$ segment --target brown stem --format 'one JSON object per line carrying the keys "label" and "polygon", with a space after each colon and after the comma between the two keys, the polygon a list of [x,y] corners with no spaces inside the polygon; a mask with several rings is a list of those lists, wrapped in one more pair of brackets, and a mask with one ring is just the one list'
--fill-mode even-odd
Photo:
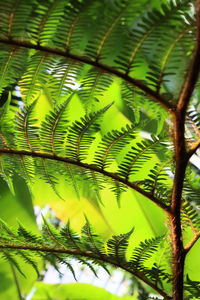
{"label": "brown stem", "polygon": [[63,162],[73,165],[78,166],[85,169],[91,170],[106,176],[133,189],[144,196],[149,199],[166,212],[170,214],[170,210],[168,206],[164,203],[151,194],[145,191],[139,187],[136,183],[128,181],[128,180],[121,177],[116,173],[112,173],[104,170],[92,164],[89,164],[74,160],[70,159],[70,158],[58,156],[54,154],[45,153],[41,152],[33,152],[24,150],[20,150],[4,148],[0,148],[0,154],[22,155],[47,159]]}
{"label": "brown stem", "polygon": [[183,283],[184,267],[185,253],[183,247],[182,235],[181,222],[181,215],[182,193],[183,185],[187,163],[187,156],[185,147],[184,130],[184,120],[181,113],[177,112],[176,117],[174,123],[174,132],[175,154],[176,167],[175,174],[174,183],[172,196],[171,207],[171,211],[172,215],[170,216],[171,220],[171,237],[172,243],[173,265],[173,300],[183,300]]}
{"label": "brown stem", "polygon": [[164,108],[172,114],[174,114],[174,106],[166,101],[160,94],[150,88],[141,81],[142,80],[135,79],[131,77],[126,74],[121,72],[115,68],[101,63],[102,62],[91,60],[89,57],[81,56],[62,51],[63,50],[53,49],[46,46],[36,45],[23,41],[9,40],[0,38],[0,43],[4,43],[8,45],[27,48],[30,49],[35,49],[39,51],[46,52],[52,54],[61,56],[90,65],[102,70],[103,72],[107,72],[111,74],[115,75],[120,78],[142,90],[144,92],[153,100],[158,103]]}
{"label": "brown stem", "polygon": [[172,298],[161,289],[155,283],[150,280],[141,272],[128,267],[126,263],[121,263],[116,261],[110,257],[103,255],[102,254],[100,258],[98,254],[95,254],[89,251],[75,250],[67,249],[63,247],[58,248],[47,246],[39,246],[41,245],[36,246],[27,243],[26,245],[16,244],[12,244],[8,243],[10,244],[0,244],[0,249],[9,249],[26,250],[40,252],[44,252],[58,254],[64,254],[73,256],[78,257],[85,257],[92,260],[93,259],[99,260],[99,259],[104,262],[112,265],[118,268],[118,267],[126,271],[135,276],[144,282],[151,287],[167,300],[171,300]]}
{"label": "brown stem", "polygon": [[196,0],[197,38],[197,43],[193,59],[187,74],[178,100],[177,107],[175,114],[174,123],[174,134],[175,156],[175,175],[172,195],[171,206],[170,204],[172,216],[170,216],[171,220],[171,237],[172,243],[173,265],[173,300],[183,300],[183,291],[184,269],[184,264],[186,252],[183,246],[182,232],[181,223],[181,214],[182,196],[183,184],[185,176],[186,167],[189,159],[189,155],[186,150],[185,133],[185,125],[186,111],[196,83],[198,78],[200,67],[200,0]]}

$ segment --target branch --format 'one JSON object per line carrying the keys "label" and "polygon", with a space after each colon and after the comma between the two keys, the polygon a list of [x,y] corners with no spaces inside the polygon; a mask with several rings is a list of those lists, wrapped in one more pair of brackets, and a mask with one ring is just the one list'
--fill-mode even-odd
{"label": "branch", "polygon": [[191,241],[184,247],[185,253],[188,253],[190,250],[199,239],[200,237],[200,232],[198,233],[197,233]]}
{"label": "branch", "polygon": [[194,142],[192,146],[188,152],[188,156],[189,158],[197,151],[200,146],[200,140],[195,142]]}
{"label": "branch", "polygon": [[190,99],[192,95],[195,85],[197,81],[200,69],[200,0],[196,0],[196,22],[197,26],[196,43],[196,47],[192,62],[190,66],[184,83],[179,97],[177,108],[177,110],[182,111],[185,113]]}
{"label": "branch", "polygon": [[120,263],[105,255],[101,254],[101,257],[96,254],[93,253],[88,251],[75,250],[67,249],[63,247],[59,248],[54,248],[46,246],[35,246],[31,244],[22,245],[12,244],[8,243],[10,244],[0,244],[0,249],[12,249],[23,250],[36,251],[59,254],[64,254],[71,255],[74,257],[78,256],[85,257],[89,259],[94,259],[99,260],[103,262],[108,263],[116,267],[118,267],[130,273],[138,278],[144,282],[151,287],[167,300],[171,300],[172,298],[161,289],[153,282],[148,279],[141,271],[135,270],[128,268],[127,263]]}
{"label": "branch", "polygon": [[192,62],[190,66],[179,97],[177,107],[175,112],[174,121],[174,135],[175,157],[175,164],[176,162],[174,181],[171,204],[170,206],[171,210],[171,239],[172,243],[173,265],[173,300],[183,300],[183,289],[184,269],[184,265],[186,252],[184,251],[183,242],[181,220],[181,214],[182,196],[183,184],[186,170],[189,158],[188,152],[186,151],[185,134],[185,120],[187,108],[198,78],[200,67],[200,0],[196,0],[196,5],[197,37],[196,47]]}
{"label": "branch", "polygon": [[5,154],[18,155],[22,155],[41,158],[53,160],[67,163],[73,165],[78,166],[82,168],[87,169],[103,174],[103,175],[108,177],[131,188],[144,196],[149,199],[154,203],[164,210],[165,212],[170,213],[169,207],[151,194],[147,192],[142,189],[136,184],[125,179],[119,176],[115,173],[112,173],[104,170],[94,165],[85,163],[78,161],[73,160],[69,158],[57,156],[58,155],[39,152],[31,152],[24,150],[8,149],[0,148],[0,154],[5,153]]}
{"label": "branch", "polygon": [[174,107],[169,103],[158,93],[150,88],[141,81],[133,78],[124,73],[120,72],[120,71],[113,67],[108,66],[97,61],[92,61],[89,57],[81,56],[62,51],[57,49],[53,49],[48,47],[46,47],[39,45],[34,45],[28,42],[22,41],[24,42],[13,40],[0,39],[0,43],[4,43],[4,44],[13,46],[22,47],[30,49],[33,49],[44,52],[69,58],[83,63],[88,64],[102,70],[103,71],[119,77],[120,78],[142,90],[144,92],[153,100],[158,103],[169,112],[169,113],[174,114]]}

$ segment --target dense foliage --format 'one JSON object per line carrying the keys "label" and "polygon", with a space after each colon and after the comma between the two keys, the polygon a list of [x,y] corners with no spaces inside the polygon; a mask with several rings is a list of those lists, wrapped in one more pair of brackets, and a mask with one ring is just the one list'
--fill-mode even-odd
{"label": "dense foliage", "polygon": [[[64,283],[59,292],[55,284],[51,286],[42,282],[46,270],[50,264],[59,272],[60,264],[65,264],[76,278],[72,263],[74,259],[97,275],[96,265],[104,268],[108,272],[118,267],[133,277],[133,286],[137,287],[130,297],[124,299],[155,299],[160,296],[166,299],[200,299],[200,267],[198,255],[200,245],[199,186],[199,171],[200,159],[198,155],[200,132],[199,100],[200,94],[198,78],[200,63],[200,1],[182,0],[28,0],[0,0],[0,163],[1,209],[0,254],[1,276],[0,291],[1,299],[25,299],[32,289],[32,299],[67,299],[90,299],[90,285],[77,297]],[[33,207],[43,209],[43,221],[36,224]],[[101,298],[119,299],[104,291],[97,291]]]}

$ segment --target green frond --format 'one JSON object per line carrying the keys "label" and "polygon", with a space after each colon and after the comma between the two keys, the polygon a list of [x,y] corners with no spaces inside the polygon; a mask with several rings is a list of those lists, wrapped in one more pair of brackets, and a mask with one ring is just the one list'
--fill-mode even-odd
{"label": "green frond", "polygon": [[47,83],[49,79],[50,74],[49,70],[51,70],[53,57],[45,53],[41,53],[40,51],[36,52],[34,51],[35,53],[30,56],[28,62],[27,68],[19,82],[19,84],[22,96],[25,102],[29,104],[38,97],[39,94]]}
{"label": "green frond", "polygon": [[99,166],[101,169],[105,169],[109,167],[112,161],[120,152],[135,136],[136,128],[132,126],[127,125],[126,128],[122,128],[121,131],[113,130],[103,137],[101,142],[100,143],[94,159],[95,164]]}
{"label": "green frond", "polygon": [[65,164],[64,171],[63,173],[65,176],[67,184],[71,184],[72,185],[78,199],[80,200],[80,171],[76,168],[73,167],[69,164]]}
{"label": "green frond", "polygon": [[[168,51],[162,47],[166,40],[168,46],[171,41],[169,35],[162,35],[162,43],[159,39],[159,49],[160,53],[156,52],[156,48],[155,45],[159,38],[160,34],[164,33],[171,25],[172,27],[174,22],[176,19],[176,25],[178,28],[183,24],[181,15],[179,10],[186,11],[190,5],[190,1],[186,1],[170,1],[166,4],[162,3],[162,10],[154,9],[146,13],[139,18],[132,27],[128,36],[127,41],[123,50],[118,56],[115,60],[118,67],[119,67],[128,74],[135,70],[144,60],[145,55],[149,58],[149,49],[154,49],[154,57],[158,55],[162,57],[161,60],[162,60],[163,70],[167,60],[172,50],[173,46],[170,45]],[[153,66],[149,74],[149,78],[153,82],[157,81],[156,77],[154,77],[154,71],[157,71],[153,67],[156,68],[157,64],[150,64]],[[175,28],[171,31],[172,35],[177,32]],[[162,71],[157,69],[159,73],[156,75],[162,74]],[[162,48],[163,54],[161,51]]]}
{"label": "green frond", "polygon": [[[155,134],[158,135],[162,132],[165,127],[166,129],[166,119],[168,115],[166,111],[157,103],[152,101],[146,94],[139,89],[134,87],[126,82],[122,82],[121,87],[121,95],[125,105],[130,108],[131,112],[133,112],[133,118],[131,118],[131,120],[133,119],[136,124],[140,122],[142,122],[143,116],[144,115],[145,115],[156,123],[157,126]],[[170,93],[163,94],[163,96],[166,97],[166,100],[170,100],[172,96]],[[144,101],[147,97],[149,101]],[[144,123],[142,127],[145,127],[145,123]],[[148,131],[148,126],[147,129]]]}
{"label": "green frond", "polygon": [[170,170],[169,166],[171,161],[172,160],[168,161],[163,164],[156,164],[154,168],[153,169],[149,171],[148,178],[142,183],[142,187],[157,198],[167,203],[168,202],[171,195],[171,186],[169,182],[170,181],[169,177],[170,176],[166,173],[170,171]]}
{"label": "green frond", "polygon": [[83,77],[81,81],[81,85],[80,90],[78,94],[79,94],[87,111],[89,110],[92,105],[95,105],[95,102],[99,102],[100,100],[99,101],[100,98],[109,87],[113,81],[113,77],[108,74],[102,72],[93,68]]}
{"label": "green frond", "polygon": [[[28,230],[21,224],[19,224],[17,231],[18,236],[21,237],[28,242],[33,243],[40,245],[42,244],[42,239],[38,236],[35,234],[34,234]],[[1,223],[2,225],[2,222]]]}
{"label": "green frond", "polygon": [[182,217],[182,222],[183,226],[190,226],[193,231],[198,232],[200,229],[200,215],[197,208],[191,203],[187,201],[184,201],[183,203],[181,215]]}
{"label": "green frond", "polygon": [[37,275],[38,278],[40,276],[40,272],[37,264],[34,260],[33,255],[25,253],[28,251],[23,251],[23,250],[21,251],[16,251],[16,253],[19,257],[19,258],[21,257],[25,263],[31,266],[35,271]]}
{"label": "green frond", "polygon": [[44,2],[39,6],[37,11],[38,15],[38,19],[37,36],[37,41],[42,45],[52,46],[52,40],[56,34],[58,29],[58,27],[62,19],[63,15],[63,11],[66,5],[65,1],[47,1],[45,2]]}
{"label": "green frond", "polygon": [[121,203],[120,202],[122,193],[126,191],[127,189],[127,187],[123,184],[116,181],[111,181],[110,184],[110,189],[114,194],[116,198],[117,203],[119,208],[121,207]]}
{"label": "green frond", "polygon": [[103,242],[98,235],[94,233],[94,231],[91,226],[87,218],[86,217],[86,222],[82,229],[83,241],[85,245],[86,248],[93,253],[94,253],[100,256],[100,258],[103,253],[104,248],[103,246]]}
{"label": "green frond", "polygon": [[55,170],[56,167],[54,163],[50,160],[42,158],[38,159],[40,160],[36,160],[36,168],[39,175],[41,179],[45,181],[52,189],[57,196],[61,199],[63,199],[62,198],[58,191],[56,186],[58,182],[58,178],[56,177]]}
{"label": "green frond", "polygon": [[200,282],[198,281],[191,280],[188,275],[187,273],[186,277],[185,288],[185,292],[186,290],[189,294],[189,297],[194,298],[194,297],[198,299],[200,292]]}
{"label": "green frond", "polygon": [[33,1],[31,0],[28,2],[25,0],[17,1],[9,0],[5,2],[1,2],[0,7],[1,11],[5,11],[2,15],[3,19],[3,21],[0,26],[1,32],[1,37],[10,39],[13,38],[19,39],[26,40],[30,38],[30,36],[28,32],[29,30],[28,23],[30,20],[32,9]]}
{"label": "green frond", "polygon": [[145,140],[139,143],[136,143],[137,147],[131,147],[133,151],[128,152],[118,168],[118,172],[120,176],[124,177],[127,181],[131,175],[135,173],[141,168],[141,164],[142,164],[148,160],[151,159],[151,155],[153,154],[156,149],[156,148],[160,146],[160,140],[157,138],[152,136],[152,140]]}
{"label": "green frond", "polygon": [[16,135],[17,145],[16,145],[19,149],[30,150],[30,151],[37,150],[38,148],[39,141],[38,137],[39,131],[38,133],[38,128],[36,125],[37,120],[35,119],[34,114],[34,109],[36,104],[36,100],[29,105],[25,107],[17,114],[16,119]]}
{"label": "green frond", "polygon": [[78,161],[84,160],[87,156],[88,151],[91,144],[94,139],[94,135],[100,128],[100,117],[109,109],[112,104],[112,103],[102,109],[94,113],[89,113],[91,114],[87,115],[79,121],[75,121],[70,127],[68,131],[68,134],[66,142],[66,155],[69,157]]}
{"label": "green frond", "polygon": [[19,265],[19,264],[16,259],[15,256],[16,253],[13,254],[13,256],[10,252],[10,251],[5,250],[1,250],[0,255],[5,261],[9,263],[24,277],[25,277],[25,276]]}
{"label": "green frond", "polygon": [[157,237],[155,238],[154,238],[146,240],[145,241],[140,243],[139,246],[134,249],[131,257],[130,261],[133,267],[137,269],[145,269],[145,264],[152,256],[157,250],[162,238],[161,237]]}
{"label": "green frond", "polygon": [[65,102],[61,104],[57,107],[51,112],[46,117],[45,121],[42,122],[40,130],[40,135],[41,143],[42,147],[45,152],[49,152],[53,154],[59,153],[63,153],[64,152],[65,144],[65,140],[68,127],[67,111],[67,107],[69,103],[73,96],[73,94],[68,97],[68,98]]}
{"label": "green frond", "polygon": [[94,191],[94,194],[97,200],[97,206],[100,202],[103,206],[103,202],[101,196],[101,190],[104,188],[105,184],[105,178],[102,174],[98,174],[98,173],[92,170],[85,170],[83,175],[84,175],[85,180],[87,180],[88,185],[90,188],[90,194],[92,190],[93,193]]}
{"label": "green frond", "polygon": [[88,17],[91,15],[90,8],[92,5],[92,1],[90,0],[81,1],[77,0],[71,0],[65,3],[65,7],[63,15],[57,27],[57,31],[54,37],[53,36],[53,41],[56,47],[60,49],[64,49],[66,52],[70,52],[72,50],[76,50],[77,48],[82,49],[82,45],[84,38],[84,29],[88,22]]}
{"label": "green frond", "polygon": [[94,267],[93,268],[93,264],[95,264],[95,262],[93,262],[91,263],[85,260],[78,258],[77,261],[81,264],[88,267],[97,278],[98,278],[97,272],[96,271]]}
{"label": "green frond", "polygon": [[66,100],[66,99],[75,87],[75,84],[79,77],[82,70],[82,64],[78,63],[74,60],[67,60],[64,58],[57,57],[57,59],[55,62],[55,66],[53,66],[51,73],[51,77],[48,83],[49,89],[52,99],[55,104],[56,105]]}
{"label": "green frond", "polygon": [[[116,0],[116,4],[115,6],[113,5],[109,13],[109,15],[104,14],[104,22],[101,22],[101,26],[97,27],[98,31],[93,38],[91,42],[90,40],[86,48],[86,52],[88,56],[93,58],[97,61],[101,59],[102,59],[102,53],[108,40],[112,34],[114,30],[120,21],[126,9],[126,3],[123,3],[123,1],[119,1],[118,4]],[[98,20],[95,21],[100,25]],[[102,19],[102,14],[101,17]]]}
{"label": "green frond", "polygon": [[35,166],[34,161],[32,157],[27,157],[21,156],[19,155],[13,162],[13,163],[17,169],[16,174],[17,172],[20,177],[22,177],[29,185],[32,181],[33,182],[35,175]]}
{"label": "green frond", "polygon": [[17,80],[18,81],[25,70],[26,63],[27,57],[27,53],[28,53],[27,49],[25,49],[17,47],[10,47],[0,43],[0,49],[1,47],[0,56],[0,96],[6,87],[10,87],[13,84],[17,84]]}
{"label": "green frond", "polygon": [[[140,244],[140,247],[136,248],[133,257],[129,262],[126,257],[126,253],[128,246],[128,241],[133,231],[133,230],[125,234],[116,235],[111,238],[105,243],[101,240],[101,237],[97,235],[91,227],[87,219],[86,218],[86,223],[82,230],[81,234],[75,233],[70,227],[69,221],[62,229],[57,229],[45,221],[39,236],[31,233],[20,224],[18,231],[19,232],[11,231],[5,223],[1,221],[0,250],[0,254],[5,256],[11,263],[14,258],[13,266],[17,268],[18,267],[16,259],[22,257],[25,262],[33,267],[37,273],[37,262],[34,258],[34,255],[37,251],[37,256],[51,263],[59,273],[59,264],[65,264],[67,268],[71,271],[74,277],[76,277],[73,267],[71,264],[71,258],[75,258],[76,261],[89,267],[94,274],[97,275],[94,266],[96,264],[103,267],[109,272],[107,268],[107,263],[114,265],[139,276],[150,276],[148,273],[148,268],[144,268],[140,271],[135,269],[136,265],[135,260],[139,259],[140,266],[142,266],[143,262],[148,259],[157,248],[158,242],[159,239],[153,239]],[[164,271],[160,269],[160,274],[164,277]],[[153,280],[155,280],[152,275]]]}
{"label": "green frond", "polygon": [[193,203],[197,205],[199,205],[200,201],[199,203],[200,196],[200,192],[199,188],[200,180],[199,176],[196,176],[192,175],[190,179],[189,177],[187,181],[186,179],[184,186],[183,191],[184,198],[188,201],[187,202]]}
{"label": "green frond", "polygon": [[81,235],[79,235],[71,229],[70,222],[69,220],[68,222],[65,226],[64,225],[60,231],[60,234],[63,238],[67,245],[69,245],[70,248],[76,250],[80,250],[82,246],[82,242],[80,236]]}
{"label": "green frond", "polygon": [[112,257],[120,264],[126,261],[126,253],[128,246],[128,241],[130,237],[133,232],[133,228],[132,230],[125,234],[122,234],[114,236],[110,239],[107,241],[106,246],[108,255]]}
{"label": "green frond", "polygon": [[9,168],[7,160],[6,160],[4,155],[1,155],[0,158],[0,175],[7,183],[12,192],[13,192],[13,188],[12,181],[13,172],[12,168]]}

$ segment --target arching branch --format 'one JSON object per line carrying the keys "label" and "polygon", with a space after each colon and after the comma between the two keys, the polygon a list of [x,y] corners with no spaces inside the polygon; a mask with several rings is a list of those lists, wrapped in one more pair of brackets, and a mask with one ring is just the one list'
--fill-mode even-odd
{"label": "arching branch", "polygon": [[0,148],[0,154],[21,155],[35,157],[53,160],[56,161],[64,162],[73,165],[78,166],[82,168],[94,171],[114,180],[125,185],[141,194],[152,201],[154,203],[165,211],[165,212],[170,213],[169,207],[151,194],[145,191],[139,187],[136,183],[128,181],[115,173],[112,173],[104,170],[92,164],[89,164],[78,161],[73,160],[69,158],[57,156],[57,155],[39,152],[33,152],[21,150]]}
{"label": "arching branch", "polygon": [[34,49],[39,51],[46,52],[52,54],[57,55],[75,60],[83,63],[88,64],[102,70],[103,71],[109,73],[118,77],[135,86],[144,92],[153,100],[158,103],[164,108],[172,114],[174,114],[174,109],[173,105],[169,103],[158,93],[150,88],[141,81],[142,80],[135,79],[131,77],[126,74],[121,72],[115,68],[106,65],[101,63],[98,61],[91,60],[90,58],[83,56],[72,54],[68,52],[67,53],[60,50],[50,48],[45,46],[35,45],[25,41],[21,42],[13,40],[0,39],[0,43],[3,43],[7,45],[22,47],[30,49]]}

